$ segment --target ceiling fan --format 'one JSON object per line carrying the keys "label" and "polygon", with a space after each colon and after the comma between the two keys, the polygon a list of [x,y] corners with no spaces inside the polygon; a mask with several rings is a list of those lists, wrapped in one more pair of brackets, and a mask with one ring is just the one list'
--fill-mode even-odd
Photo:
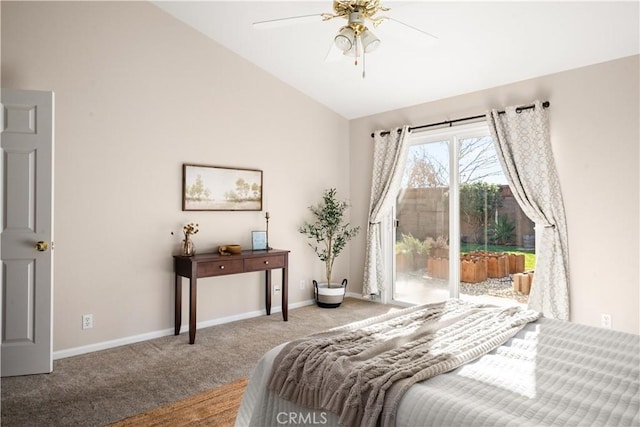
{"label": "ceiling fan", "polygon": [[333,41],[332,48],[337,48],[343,55],[354,57],[356,67],[358,64],[358,58],[362,55],[363,71],[361,77],[365,77],[364,59],[366,54],[375,51],[380,45],[381,41],[367,26],[367,20],[376,28],[386,20],[398,23],[409,29],[419,32],[431,38],[438,39],[434,35],[391,17],[378,14],[391,10],[382,5],[379,0],[333,0],[333,13],[324,13],[281,18],[255,22],[253,24],[254,28],[267,28],[289,24],[316,21],[320,17],[324,22],[336,18],[344,18],[348,23],[340,28]]}

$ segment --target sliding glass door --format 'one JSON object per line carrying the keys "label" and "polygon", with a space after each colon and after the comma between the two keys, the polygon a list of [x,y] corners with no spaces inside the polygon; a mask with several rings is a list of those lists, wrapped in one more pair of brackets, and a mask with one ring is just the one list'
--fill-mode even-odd
{"label": "sliding glass door", "polygon": [[509,265],[517,257],[517,268],[524,270],[526,257],[529,270],[533,269],[535,258],[533,223],[526,218],[513,199],[495,152],[492,140],[485,122],[420,133],[412,137],[405,172],[395,208],[393,300],[403,303],[422,303],[437,302],[453,297],[499,303],[526,302],[526,293],[514,291],[512,284],[514,270]]}
{"label": "sliding glass door", "polygon": [[409,303],[434,302],[445,300],[454,292],[449,285],[449,267],[450,249],[448,243],[450,239],[450,178],[451,150],[452,140],[442,139],[435,137],[431,139],[420,138],[413,141],[408,153],[406,168],[396,205],[395,256],[396,273],[393,300]]}

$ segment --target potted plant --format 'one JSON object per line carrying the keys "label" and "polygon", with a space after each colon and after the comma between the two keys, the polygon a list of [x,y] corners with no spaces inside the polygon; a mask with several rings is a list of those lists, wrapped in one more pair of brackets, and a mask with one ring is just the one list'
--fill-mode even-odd
{"label": "potted plant", "polygon": [[348,223],[343,223],[345,212],[349,206],[346,201],[338,200],[335,187],[324,191],[322,201],[316,205],[308,207],[316,220],[312,223],[306,222],[299,228],[299,232],[310,239],[309,246],[314,249],[316,254],[325,265],[326,282],[320,283],[313,281],[316,301],[320,307],[333,308],[340,306],[346,291],[347,279],[343,280],[341,284],[331,282],[334,261],[342,251],[349,240],[358,234],[359,227],[353,227]]}
{"label": "potted plant", "polygon": [[396,271],[415,271],[427,268],[427,257],[429,253],[430,243],[428,240],[421,240],[413,236],[411,233],[407,234],[401,233],[402,239],[396,243]]}
{"label": "potted plant", "polygon": [[427,271],[429,276],[433,278],[448,279],[449,275],[449,247],[446,238],[443,236],[438,236],[435,241],[430,236],[426,240],[430,249],[429,250],[429,255],[427,263]]}

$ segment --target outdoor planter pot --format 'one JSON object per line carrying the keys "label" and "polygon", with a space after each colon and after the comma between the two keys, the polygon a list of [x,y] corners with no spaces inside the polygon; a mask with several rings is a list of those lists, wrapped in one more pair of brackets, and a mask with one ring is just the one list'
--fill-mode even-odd
{"label": "outdoor planter pot", "polygon": [[427,268],[428,256],[427,254],[414,254],[413,257],[412,262],[413,268],[414,270],[418,270]]}
{"label": "outdoor planter pot", "polygon": [[525,294],[529,295],[533,283],[534,271],[522,273],[517,273],[513,275],[513,290]]}
{"label": "outdoor planter pot", "polygon": [[429,276],[433,278],[444,279],[448,279],[449,275],[449,258],[436,258],[429,256],[427,263],[427,271]]}
{"label": "outdoor planter pot", "polygon": [[409,253],[397,253],[396,256],[396,271],[407,271],[413,268],[413,255]]}
{"label": "outdoor planter pot", "polygon": [[[511,266],[510,260],[513,264],[514,269],[522,269],[524,272],[524,255],[516,255],[479,251],[460,256],[460,270],[461,276],[460,281],[467,283],[479,283],[484,281],[488,278],[501,278],[509,276]],[[427,263],[427,273],[431,278],[446,279],[449,277],[449,259],[430,256]]]}
{"label": "outdoor planter pot", "polygon": [[471,283],[478,283],[483,282],[487,280],[487,261],[485,258],[471,257],[464,257],[461,261],[461,268],[460,266],[461,274],[460,282]]}
{"label": "outdoor planter pot", "polygon": [[509,275],[509,258],[505,255],[495,254],[487,256],[487,272],[489,278],[501,278],[505,277]]}
{"label": "outdoor planter pot", "polygon": [[525,256],[521,254],[508,254],[509,264],[509,273],[512,274],[519,273],[523,273],[525,269]]}

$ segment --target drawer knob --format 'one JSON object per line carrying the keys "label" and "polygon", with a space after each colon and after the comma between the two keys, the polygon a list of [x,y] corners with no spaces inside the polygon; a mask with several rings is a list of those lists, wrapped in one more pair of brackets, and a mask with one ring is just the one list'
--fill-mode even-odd
{"label": "drawer knob", "polygon": [[267,266],[269,263],[269,261],[264,261],[264,262]]}
{"label": "drawer knob", "polygon": [[225,267],[226,266],[222,265],[221,264],[220,269],[224,269]]}

